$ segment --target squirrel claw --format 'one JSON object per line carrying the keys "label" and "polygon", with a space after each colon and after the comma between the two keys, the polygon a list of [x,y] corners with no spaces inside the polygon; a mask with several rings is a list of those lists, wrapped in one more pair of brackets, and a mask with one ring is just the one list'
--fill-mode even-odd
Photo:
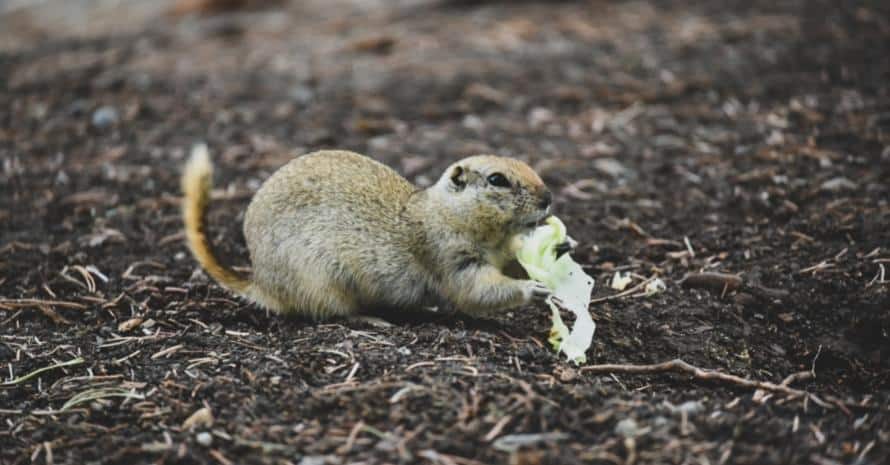
{"label": "squirrel claw", "polygon": [[547,300],[547,298],[551,296],[551,290],[542,283],[535,281],[529,281],[527,288],[527,300],[530,302],[543,302]]}

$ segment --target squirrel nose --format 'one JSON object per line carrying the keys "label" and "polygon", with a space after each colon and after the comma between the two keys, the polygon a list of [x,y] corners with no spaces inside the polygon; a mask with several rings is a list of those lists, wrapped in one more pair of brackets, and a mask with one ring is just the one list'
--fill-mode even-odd
{"label": "squirrel nose", "polygon": [[549,208],[552,202],[552,193],[548,190],[546,190],[542,195],[539,204],[540,209],[545,209]]}

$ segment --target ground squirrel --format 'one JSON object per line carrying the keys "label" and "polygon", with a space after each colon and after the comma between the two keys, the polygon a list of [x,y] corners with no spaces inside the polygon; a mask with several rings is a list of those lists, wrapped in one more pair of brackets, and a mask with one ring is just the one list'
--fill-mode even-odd
{"label": "ground squirrel", "polygon": [[378,308],[405,309],[445,305],[475,316],[518,306],[550,295],[545,286],[532,280],[510,278],[502,272],[513,259],[522,236],[549,216],[552,195],[535,171],[522,161],[489,155],[472,156],[453,163],[433,186],[419,189],[386,165],[350,151],[320,151],[297,157],[276,171],[257,191],[245,213],[244,234],[252,263],[252,276],[246,279],[220,263],[210,250],[203,219],[211,188],[212,166],[205,146],[196,146],[183,172],[185,234],[192,253],[209,275],[229,290],[274,311],[316,317],[355,316],[361,311]]}

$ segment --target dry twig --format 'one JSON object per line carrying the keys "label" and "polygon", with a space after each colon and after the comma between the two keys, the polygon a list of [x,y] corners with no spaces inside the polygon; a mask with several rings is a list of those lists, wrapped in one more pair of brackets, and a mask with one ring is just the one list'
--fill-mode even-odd
{"label": "dry twig", "polygon": [[0,306],[4,306],[12,308],[29,307],[40,305],[56,306],[64,308],[75,309],[87,309],[87,306],[79,303],[66,301],[33,299],[0,299]]}
{"label": "dry twig", "polygon": [[[662,363],[646,365],[620,364],[604,364],[582,367],[580,371],[590,373],[617,373],[640,374],[649,374],[669,372],[687,373],[699,380],[716,380],[743,387],[751,388],[780,393],[795,397],[812,396],[805,391],[792,388],[784,383],[778,384],[748,379],[714,370],[703,369],[692,365],[679,358]],[[786,379],[789,383],[794,379]]]}
{"label": "dry twig", "polygon": [[639,292],[645,289],[646,286],[656,278],[653,276],[624,291],[614,294],[598,298],[591,299],[589,304],[593,304],[616,299],[628,296],[637,297],[645,295],[645,292]]}
{"label": "dry twig", "polygon": [[741,277],[737,275],[713,272],[704,272],[700,273],[687,273],[678,283],[685,287],[698,288],[704,288],[720,292],[733,291],[738,289],[743,286],[743,281]]}

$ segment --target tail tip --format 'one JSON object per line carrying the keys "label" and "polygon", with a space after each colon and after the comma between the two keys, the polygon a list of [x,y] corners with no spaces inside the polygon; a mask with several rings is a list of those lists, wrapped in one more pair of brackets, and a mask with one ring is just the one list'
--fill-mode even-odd
{"label": "tail tip", "polygon": [[189,193],[202,186],[206,189],[213,172],[213,167],[210,158],[209,151],[207,145],[202,142],[196,144],[192,147],[190,155],[184,167],[182,175],[182,187],[185,193]]}
{"label": "tail tip", "polygon": [[209,151],[206,143],[200,142],[192,146],[189,159],[187,163],[187,171],[196,172],[210,172],[211,166]]}

